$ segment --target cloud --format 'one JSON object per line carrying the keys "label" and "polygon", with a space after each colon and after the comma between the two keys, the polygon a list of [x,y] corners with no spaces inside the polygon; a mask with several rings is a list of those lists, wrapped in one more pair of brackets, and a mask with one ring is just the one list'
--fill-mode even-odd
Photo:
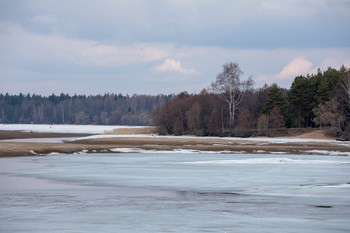
{"label": "cloud", "polygon": [[265,1],[260,1],[259,7],[261,12],[265,14],[271,15],[276,15],[284,18],[289,17],[295,17],[297,11],[298,18],[299,17],[303,17],[317,14],[320,10],[325,8],[326,4],[327,3],[323,0],[311,0],[307,1],[301,0],[285,1],[281,0],[275,1],[277,0],[263,0]]}
{"label": "cloud", "polygon": [[31,21],[39,23],[49,24],[53,24],[58,22],[57,17],[53,14],[49,14],[51,15],[37,15],[32,18],[31,17]]}
{"label": "cloud", "polygon": [[110,67],[134,64],[145,63],[162,59],[168,56],[171,45],[164,45],[160,44],[154,45],[150,43],[135,43],[128,45],[116,46],[118,45],[110,45],[105,43],[92,40],[84,40],[74,39],[59,35],[45,35],[32,33],[25,30],[20,26],[16,24],[0,22],[0,39],[1,47],[6,48],[14,59],[18,59],[18,57],[29,60],[33,62],[72,63],[76,65],[86,66]]}
{"label": "cloud", "polygon": [[122,46],[100,45],[96,43],[82,49],[82,54],[83,58],[87,61],[98,66],[110,66],[136,63],[149,62],[161,59],[168,56],[168,52],[164,49],[154,46],[147,44],[141,43],[137,43],[127,46]]}
{"label": "cloud", "polygon": [[199,74],[199,72],[194,69],[188,69],[183,67],[180,61],[177,61],[173,59],[171,59],[167,58],[160,66],[156,66],[152,68],[152,70],[160,72],[174,72],[187,75],[192,74]]}
{"label": "cloud", "polygon": [[276,83],[281,84],[286,87],[286,83],[288,83],[296,77],[300,75],[305,75],[313,72],[313,64],[309,61],[303,57],[296,57],[286,65],[285,65],[279,73],[275,74],[262,74],[258,76],[258,80],[259,82],[272,83]]}
{"label": "cloud", "polygon": [[328,57],[323,61],[321,66],[320,67],[321,70],[325,70],[329,67],[335,68],[338,69],[343,65],[346,67],[350,68],[350,60],[348,59],[349,60],[342,59],[338,57]]}
{"label": "cloud", "polygon": [[[125,1],[119,1],[101,0],[97,2],[92,1],[87,4],[85,0],[65,1],[37,1],[29,0],[24,4],[17,4],[13,1],[2,1],[0,12],[2,19],[20,22],[24,18],[40,23],[56,23],[54,30],[70,37],[77,37],[105,41],[117,41],[125,44],[131,41],[173,43],[191,46],[195,45],[204,46],[224,46],[232,48],[257,48],[261,49],[323,47],[321,48],[348,46],[349,36],[348,30],[344,30],[350,18],[350,9],[349,0],[292,0],[261,0],[247,1],[241,0],[199,1],[189,0],[145,1],[141,0]],[[34,24],[23,24],[32,31],[42,30],[42,25]],[[318,34],[323,36],[315,38]]]}
{"label": "cloud", "polygon": [[[88,94],[95,89],[101,92],[112,90],[117,87],[117,92],[130,93],[145,93],[152,87],[162,93],[173,93],[178,90],[182,91],[199,92],[211,83],[222,69],[222,65],[228,62],[238,62],[245,74],[243,78],[252,74],[256,82],[256,87],[262,86],[265,82],[269,84],[274,83],[288,89],[295,76],[305,75],[320,67],[323,71],[329,66],[337,68],[342,64],[350,66],[350,47],[317,48],[243,49],[222,46],[186,45],[180,43],[146,42],[142,43],[143,39],[135,40],[142,42],[125,43],[112,38],[99,41],[95,39],[82,39],[70,36],[66,33],[46,34],[38,34],[18,24],[0,21],[0,51],[2,51],[0,58],[0,92],[5,93],[11,89],[14,93],[26,90],[42,93],[44,88],[24,84],[21,90],[19,84],[13,84],[10,80],[20,80],[40,83],[49,80],[63,80],[68,89],[71,85],[71,81],[82,85],[82,93]],[[65,91],[64,85],[56,87],[58,93]],[[54,88],[46,83],[48,92],[52,92]]]}
{"label": "cloud", "polygon": [[281,72],[274,76],[278,79],[290,79],[295,77],[299,75],[306,74],[312,70],[312,63],[304,58],[303,57],[299,57],[292,60],[289,64],[284,67],[283,68]]}

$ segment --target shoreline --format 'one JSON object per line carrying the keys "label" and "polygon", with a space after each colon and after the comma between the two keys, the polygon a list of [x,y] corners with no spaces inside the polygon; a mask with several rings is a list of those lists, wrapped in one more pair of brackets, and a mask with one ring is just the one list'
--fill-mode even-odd
{"label": "shoreline", "polygon": [[[0,137],[0,157],[40,156],[52,154],[95,153],[114,153],[142,151],[177,151],[184,150],[201,153],[209,152],[218,153],[239,153],[282,154],[296,154],[341,155],[350,156],[350,143],[337,143],[334,139],[332,140],[316,137],[312,140],[309,140],[302,135],[298,137],[289,137],[291,141],[284,137],[276,138],[231,138],[209,137],[176,137],[148,136],[142,137],[139,135],[128,135],[126,138],[121,135],[113,135],[107,138],[103,136],[94,138],[91,134],[59,133],[41,133],[10,131],[1,131]],[[52,138],[74,138],[75,140],[57,143],[47,142],[29,142],[1,141],[9,139]],[[80,138],[81,140],[77,137],[85,137],[92,136],[91,139]]]}
{"label": "shoreline", "polygon": [[13,131],[4,130],[0,130],[0,143],[2,139],[3,140],[20,139],[39,138],[49,138],[78,137],[83,137],[92,135],[94,134],[80,133],[65,133],[37,132],[30,132],[13,130]]}

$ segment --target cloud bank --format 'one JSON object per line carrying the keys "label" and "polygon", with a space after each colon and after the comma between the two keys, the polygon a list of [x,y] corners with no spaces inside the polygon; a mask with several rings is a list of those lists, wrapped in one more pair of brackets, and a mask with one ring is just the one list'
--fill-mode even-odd
{"label": "cloud bank", "polygon": [[196,1],[188,0],[146,1],[141,0],[119,1],[101,0],[97,2],[81,0],[67,1],[50,1],[21,0],[17,1],[0,1],[0,93],[20,93],[18,92],[48,94],[66,92],[70,94],[80,93],[87,94],[109,92],[159,94],[157,93],[199,92],[208,86],[222,70],[222,65],[230,61],[239,63],[246,76],[254,75],[257,87],[267,84],[277,83],[282,87],[289,88],[295,76],[315,72],[319,66],[323,71],[330,66],[338,68],[343,64],[350,66],[350,31],[346,30],[350,19],[350,5],[348,0],[312,0],[308,1],[244,0]]}
{"label": "cloud bank", "polygon": [[284,67],[283,68],[281,72],[275,75],[275,78],[278,79],[290,79],[296,77],[296,76],[308,73],[312,70],[312,63],[304,58],[303,57],[299,57],[292,60],[289,64]]}
{"label": "cloud bank", "polygon": [[175,72],[177,73],[186,75],[191,74],[199,74],[199,72],[194,69],[187,69],[183,67],[180,61],[175,61],[177,60],[167,58],[161,65],[153,67],[152,70],[160,72]]}
{"label": "cloud bank", "polygon": [[49,14],[51,15],[37,15],[31,18],[31,21],[34,22],[48,24],[53,24],[58,22],[57,17],[53,14]]}
{"label": "cloud bank", "polygon": [[105,44],[91,40],[82,40],[74,39],[58,35],[45,35],[28,32],[19,25],[8,23],[0,23],[0,42],[13,52],[11,55],[23,56],[28,59],[50,62],[69,62],[77,65],[86,66],[100,66],[104,67],[113,66],[117,66],[154,61],[167,57],[169,55],[167,46],[158,45],[155,46],[147,43],[137,43],[121,46]]}

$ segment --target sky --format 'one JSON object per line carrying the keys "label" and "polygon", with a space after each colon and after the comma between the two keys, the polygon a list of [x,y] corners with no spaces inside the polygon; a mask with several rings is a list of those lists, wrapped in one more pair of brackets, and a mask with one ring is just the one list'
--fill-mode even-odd
{"label": "sky", "polygon": [[289,88],[296,76],[315,73],[319,67],[323,71],[330,67],[338,69],[342,64],[350,69],[350,0],[127,0],[16,0],[12,1],[0,0],[0,93],[18,94],[23,93],[46,95],[65,93],[91,95],[108,93],[135,94],[176,94],[181,92],[198,93],[204,88],[208,88],[222,70],[225,63],[237,62],[244,73],[241,77],[243,80],[252,74],[256,88],[275,83],[284,88]]}

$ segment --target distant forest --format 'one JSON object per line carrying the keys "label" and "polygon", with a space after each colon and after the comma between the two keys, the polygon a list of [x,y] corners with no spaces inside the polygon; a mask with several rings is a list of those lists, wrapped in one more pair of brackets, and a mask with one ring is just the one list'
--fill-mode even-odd
{"label": "distant forest", "polygon": [[183,92],[160,108],[154,113],[154,123],[159,126],[160,134],[171,134],[180,135],[185,134],[231,136],[241,136],[246,137],[254,135],[259,136],[272,136],[283,135],[287,128],[305,128],[326,127],[328,134],[350,140],[350,70],[343,66],[338,70],[330,68],[323,72],[319,69],[317,74],[295,77],[290,89],[284,89],[275,84],[256,89],[252,89],[253,81],[251,77],[244,81],[240,79],[242,72],[237,63],[228,63],[223,66],[223,70],[209,88],[205,89],[199,94],[193,95]]}
{"label": "distant forest", "polygon": [[226,64],[211,85],[198,94],[189,94],[185,92],[176,95],[142,95],[124,96],[120,94],[108,94],[91,96],[79,95],[71,96],[67,94],[44,96],[34,94],[18,95],[0,94],[0,123],[75,124],[130,125],[157,125],[160,134],[168,134],[179,135],[188,134],[205,136],[209,135],[222,136],[250,136],[254,135],[267,136],[274,136],[279,135],[288,128],[307,128],[326,127],[330,135],[350,140],[350,69],[343,66],[338,70],[329,67],[326,71],[318,70],[317,74],[296,76],[289,89],[281,88],[277,84],[267,85],[256,89],[252,88],[254,83],[252,77],[241,79],[242,72],[237,63],[230,63]]}
{"label": "distant forest", "polygon": [[9,123],[62,124],[91,124],[114,125],[152,125],[152,115],[155,110],[173,98],[173,95],[156,95],[158,96],[142,95],[124,96],[120,94],[108,94],[91,96],[79,95],[75,95],[71,96],[67,94],[55,95],[53,94],[47,97],[34,94],[32,95],[28,94],[24,95],[22,93],[18,95],[0,94],[0,123]]}

